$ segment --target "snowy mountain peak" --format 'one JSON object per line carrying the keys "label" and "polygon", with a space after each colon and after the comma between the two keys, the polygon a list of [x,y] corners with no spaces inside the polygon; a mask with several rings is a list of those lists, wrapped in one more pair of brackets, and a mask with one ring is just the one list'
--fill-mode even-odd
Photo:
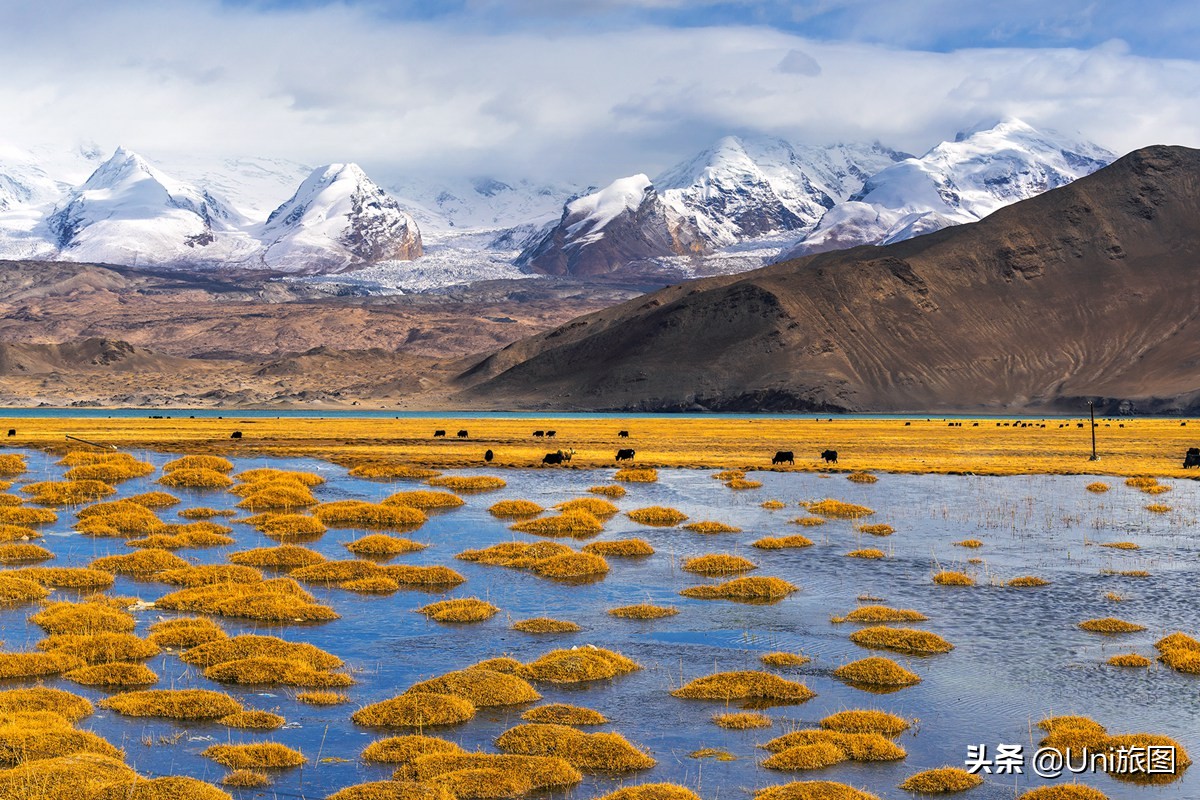
{"label": "snowy mountain peak", "polygon": [[630,177],[618,179],[600,191],[579,198],[566,205],[566,219],[571,220],[568,231],[574,237],[573,244],[586,244],[587,235],[598,236],[605,226],[622,213],[639,209],[649,196],[657,197],[652,182],[646,174],[638,174]]}

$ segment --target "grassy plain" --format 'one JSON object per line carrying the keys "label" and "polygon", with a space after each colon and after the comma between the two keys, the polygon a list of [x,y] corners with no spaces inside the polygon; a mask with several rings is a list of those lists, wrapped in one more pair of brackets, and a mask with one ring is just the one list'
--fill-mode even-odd
{"label": "grassy plain", "polygon": [[[6,445],[61,450],[81,446],[64,438],[69,435],[124,450],[148,450],[229,456],[315,456],[351,466],[382,461],[438,468],[483,467],[485,450],[494,451],[493,468],[538,466],[546,453],[562,449],[575,451],[566,468],[614,467],[617,448],[634,448],[637,466],[854,472],[881,471],[917,473],[1146,475],[1200,478],[1200,472],[1181,468],[1186,449],[1200,445],[1200,421],[1172,419],[1128,419],[1096,422],[1099,461],[1090,461],[1091,441],[1086,420],[1026,420],[1026,427],[1010,419],[949,420],[836,418],[825,420],[656,417],[579,419],[546,417],[537,419],[387,418],[300,419],[296,418],[189,418],[36,418],[4,419],[0,411],[0,429],[16,429],[17,435],[0,440]],[[776,450],[794,451],[796,464],[771,465]],[[839,451],[837,465],[826,465],[818,456],[826,448]],[[532,437],[534,430],[556,430],[554,439]],[[446,430],[446,437],[433,438],[434,430]],[[466,439],[455,436],[460,429],[470,432]],[[230,439],[232,431],[242,431],[241,439]]]}

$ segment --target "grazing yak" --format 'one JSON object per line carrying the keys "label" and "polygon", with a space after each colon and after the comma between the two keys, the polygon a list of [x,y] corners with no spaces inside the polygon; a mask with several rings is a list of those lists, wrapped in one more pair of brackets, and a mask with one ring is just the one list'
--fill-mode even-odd
{"label": "grazing yak", "polygon": [[458,438],[468,438],[469,434],[467,430],[459,430],[456,434]]}
{"label": "grazing yak", "polygon": [[794,465],[794,455],[793,451],[777,451],[772,460],[772,465],[781,464],[785,462]]}
{"label": "grazing yak", "polygon": [[838,453],[836,450],[828,449],[821,453],[821,458],[827,463],[837,463],[838,459]]}
{"label": "grazing yak", "polygon": [[16,436],[16,429],[9,429],[7,435],[10,437]]}
{"label": "grazing yak", "polygon": [[542,430],[536,430],[532,432],[533,437],[538,437],[540,438],[545,436],[545,432]]}
{"label": "grazing yak", "polygon": [[230,436],[231,439],[242,439],[242,431],[233,431]]}
{"label": "grazing yak", "polygon": [[547,439],[548,438],[553,438],[557,435],[555,430],[547,430],[545,434]]}
{"label": "grazing yak", "polygon": [[545,454],[542,460],[542,464],[556,465],[560,465],[564,463],[569,463],[575,451],[572,449],[565,451],[559,450],[554,453],[549,453]]}
{"label": "grazing yak", "polygon": [[1200,467],[1200,448],[1189,448],[1185,456],[1183,464],[1183,468]]}
{"label": "grazing yak", "polygon": [[629,438],[629,431],[627,430],[622,430],[618,432],[618,437],[621,438]]}
{"label": "grazing yak", "polygon": [[625,449],[619,449],[616,454],[615,461],[633,460],[635,455],[635,450],[631,448],[627,448]]}
{"label": "grazing yak", "polygon": [[492,449],[487,449],[484,454],[484,458],[485,462],[489,462],[490,463],[493,459],[494,455]]}
{"label": "grazing yak", "polygon": [[443,429],[438,429],[433,434],[434,438],[445,437],[447,432]]}

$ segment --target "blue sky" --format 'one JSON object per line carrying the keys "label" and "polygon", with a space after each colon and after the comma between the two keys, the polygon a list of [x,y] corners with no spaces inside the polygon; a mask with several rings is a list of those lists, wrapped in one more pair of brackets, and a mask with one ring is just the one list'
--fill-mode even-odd
{"label": "blue sky", "polygon": [[1154,142],[1200,146],[1199,5],[1181,2],[1140,4],[1078,0],[1012,0],[1006,4],[941,0],[815,0],[787,3],[770,0],[496,0],[315,2],[311,0],[40,0],[0,0],[0,28],[8,34],[0,54],[0,141],[23,146],[85,137],[107,148],[121,143],[152,159],[183,154],[205,157],[276,156],[313,164],[352,160],[387,180],[487,175],[598,184],[641,171],[653,175],[727,134],[776,136],[802,143],[873,140],[919,153],[979,122],[1015,115],[1036,126],[1079,134],[1120,153]]}

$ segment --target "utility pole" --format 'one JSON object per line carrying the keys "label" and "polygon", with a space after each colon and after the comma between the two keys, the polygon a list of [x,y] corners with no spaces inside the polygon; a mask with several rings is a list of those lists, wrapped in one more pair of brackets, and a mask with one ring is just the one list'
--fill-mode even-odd
{"label": "utility pole", "polygon": [[1088,401],[1090,416],[1091,428],[1092,453],[1089,461],[1097,461],[1099,460],[1096,449],[1096,426],[1094,418],[1094,405],[1093,401]]}

